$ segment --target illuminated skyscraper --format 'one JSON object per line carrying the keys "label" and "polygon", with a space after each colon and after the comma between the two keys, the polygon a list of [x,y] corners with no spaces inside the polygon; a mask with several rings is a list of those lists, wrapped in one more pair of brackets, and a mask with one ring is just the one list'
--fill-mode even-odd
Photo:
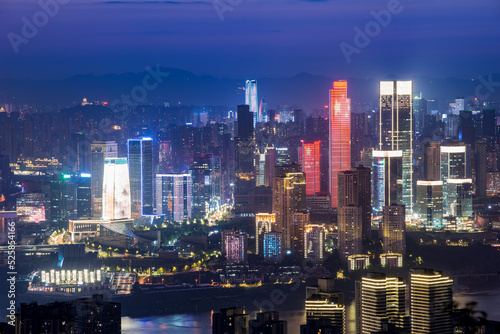
{"label": "illuminated skyscraper", "polygon": [[283,260],[283,251],[281,233],[275,232],[269,232],[263,234],[263,256],[264,260],[268,262],[279,263]]}
{"label": "illuminated skyscraper", "polygon": [[319,192],[320,192],[321,171],[320,166],[320,157],[321,159],[320,147],[321,141],[316,141],[311,143],[307,143],[302,140],[302,145],[299,149],[299,163],[302,169],[306,176],[306,195],[311,196]]}
{"label": "illuminated skyscraper", "polygon": [[417,183],[417,212],[420,223],[427,228],[439,228],[442,226],[443,212],[443,182],[439,180],[437,181],[423,181],[419,180]]}
{"label": "illuminated skyscraper", "polygon": [[424,181],[434,181],[441,180],[440,171],[440,142],[431,141],[425,143],[422,145],[423,157]]}
{"label": "illuminated skyscraper", "polygon": [[106,158],[117,158],[117,143],[113,141],[95,141],[91,143],[91,197],[92,219],[100,219],[102,216],[102,203],[103,197],[102,193],[103,187],[104,163]]}
{"label": "illuminated skyscraper", "polygon": [[320,225],[311,225],[313,224],[305,226],[304,237],[304,258],[309,261],[316,263],[320,263],[324,260],[325,234],[325,230],[324,226]]}
{"label": "illuminated skyscraper", "polygon": [[234,138],[235,146],[235,173],[234,196],[235,210],[240,213],[245,213],[249,212],[249,196],[255,186],[254,161],[255,157],[255,146],[254,135],[253,116],[249,109],[249,105],[238,105],[238,123],[237,127],[238,131],[238,136]]}
{"label": "illuminated skyscraper", "polygon": [[152,139],[147,137],[140,139],[129,139],[127,144],[128,148],[128,157],[130,181],[130,186],[132,206],[132,213],[137,217],[143,215],[153,215],[153,168]]}
{"label": "illuminated skyscraper", "polygon": [[304,257],[304,234],[306,227],[310,222],[310,216],[309,212],[293,212],[290,218],[290,224],[289,226],[291,242],[291,249],[293,254],[297,254]]}
{"label": "illuminated skyscraper", "polygon": [[232,264],[243,263],[247,262],[247,247],[248,249],[247,240],[247,234],[243,232],[237,231],[231,231],[224,235],[225,240],[224,241],[226,259],[227,265]]}
{"label": "illuminated skyscraper", "polygon": [[397,205],[402,205],[402,182],[401,177],[402,151],[384,151],[374,150],[371,151],[372,159],[372,193],[373,213],[374,221],[379,222],[381,218],[384,206]]}
{"label": "illuminated skyscraper", "polygon": [[272,232],[275,227],[275,214],[271,213],[258,213],[255,218],[256,232],[255,236],[256,240],[256,254],[261,254],[263,249],[263,242],[264,234],[267,233]]}
{"label": "illuminated skyscraper", "polygon": [[191,178],[191,174],[156,174],[156,210],[158,215],[165,215],[168,220],[180,222],[184,219],[188,219],[191,218],[191,205],[192,199]]}
{"label": "illuminated skyscraper", "polygon": [[246,81],[245,90],[245,104],[250,106],[250,110],[253,114],[253,125],[255,126],[256,123],[261,121],[261,115],[259,114],[259,110],[257,90],[257,81],[255,80],[248,80]]}
{"label": "illuminated skyscraper", "polygon": [[347,96],[347,81],[335,81],[333,84],[333,89],[330,90],[329,105],[330,122],[329,133],[329,154],[330,176],[329,178],[332,207],[338,207],[337,192],[337,185],[338,187],[337,176],[338,172],[345,170],[349,170],[351,166],[351,154],[350,137],[351,117],[350,100]]}
{"label": "illuminated skyscraper", "polygon": [[411,333],[420,334],[449,334],[453,333],[452,314],[449,308],[453,301],[452,292],[453,280],[448,277],[443,277],[441,272],[435,271],[431,269],[420,268],[418,269],[413,269],[411,273],[411,283],[410,287],[411,291],[410,295],[411,301]]}
{"label": "illuminated skyscraper", "polygon": [[405,296],[406,286],[402,278],[388,277],[382,273],[369,273],[367,277],[362,278],[360,286],[361,291],[357,293],[361,298],[361,320],[362,328],[361,333],[366,334],[382,332],[385,326],[392,323],[397,329],[409,330],[409,316],[406,315],[405,308]]}
{"label": "illuminated skyscraper", "polygon": [[385,253],[396,253],[405,255],[406,249],[406,235],[405,212],[405,207],[393,205],[394,206],[385,206],[383,210],[382,235],[383,251]]}
{"label": "illuminated skyscraper", "polygon": [[276,217],[276,231],[282,233],[283,240],[283,244],[286,250],[291,250],[291,228],[292,214],[296,212],[304,212],[306,209],[306,202],[305,189],[306,185],[305,176],[298,165],[289,165],[274,168],[274,174],[272,190],[272,210]]}
{"label": "illuminated skyscraper", "polygon": [[102,218],[107,220],[126,219],[131,219],[131,205],[129,173],[127,158],[106,158],[104,168],[103,187]]}
{"label": "illuminated skyscraper", "polygon": [[406,214],[409,220],[413,212],[413,94],[413,88],[412,81],[380,81],[379,111],[379,150],[397,150],[402,151],[402,202],[406,209]]}

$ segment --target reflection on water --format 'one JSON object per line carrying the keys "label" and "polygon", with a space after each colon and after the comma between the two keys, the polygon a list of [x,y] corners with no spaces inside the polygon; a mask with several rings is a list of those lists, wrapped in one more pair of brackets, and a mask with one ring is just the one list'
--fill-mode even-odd
{"label": "reflection on water", "polygon": [[[194,313],[190,314],[181,314],[149,317],[145,318],[136,318],[122,317],[122,333],[126,334],[139,333],[151,333],[155,334],[164,333],[182,334],[180,333],[197,334],[211,334],[211,317],[210,313]],[[490,320],[500,321],[500,289],[478,293],[454,293],[454,300],[463,307],[467,302],[476,301],[478,304],[476,309],[482,311],[486,311]],[[305,314],[304,310],[297,310],[295,311],[280,311],[280,318],[287,321],[288,325],[288,333],[293,334],[299,334],[300,330],[300,325],[305,323]],[[346,320],[346,333],[355,333],[355,304],[352,298],[349,302],[347,299]]]}
{"label": "reflection on water", "polygon": [[5,218],[0,218],[0,244],[7,242],[7,238],[8,234],[6,220]]}

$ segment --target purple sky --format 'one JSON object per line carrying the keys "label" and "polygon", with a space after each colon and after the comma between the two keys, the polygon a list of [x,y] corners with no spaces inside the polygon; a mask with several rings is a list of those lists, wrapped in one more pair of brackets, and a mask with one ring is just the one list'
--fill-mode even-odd
{"label": "purple sky", "polygon": [[[0,77],[33,78],[39,79],[62,78],[75,74],[102,74],[143,71],[146,65],[182,68],[198,74],[207,74],[219,77],[237,77],[288,76],[303,72],[334,77],[374,77],[395,74],[401,76],[417,75],[471,77],[493,72],[500,73],[500,2],[496,0],[401,0],[402,11],[392,16],[390,24],[382,29],[359,54],[352,54],[352,62],[348,64],[339,46],[341,42],[353,45],[355,26],[363,29],[373,19],[369,12],[386,9],[389,1],[369,0],[322,0],[310,1],[286,0],[244,0],[232,10],[224,13],[224,20],[220,21],[212,0],[144,1],[120,1],[68,0],[68,4],[60,5],[58,13],[39,28],[37,34],[19,46],[16,54],[8,38],[9,32],[22,36],[23,16],[32,22],[33,16],[42,9],[37,0],[0,0]],[[226,3],[237,3],[241,0],[217,0]]]}

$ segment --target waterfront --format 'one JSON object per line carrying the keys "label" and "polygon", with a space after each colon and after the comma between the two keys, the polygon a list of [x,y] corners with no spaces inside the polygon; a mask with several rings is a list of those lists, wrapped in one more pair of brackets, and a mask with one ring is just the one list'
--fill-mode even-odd
{"label": "waterfront", "polygon": [[[210,312],[200,312],[196,313],[173,314],[169,315],[137,318],[122,317],[122,334],[130,334],[144,332],[156,334],[165,333],[179,334],[183,333],[192,334],[207,334],[211,333]],[[478,302],[476,310],[485,311],[488,315],[488,319],[493,320],[500,321],[500,288],[495,290],[471,293],[454,293],[454,299],[462,308],[467,302],[474,301]],[[305,323],[305,314],[304,310],[296,309],[298,310],[290,310],[280,311],[280,318],[288,322],[288,334],[298,334],[300,330],[300,325]],[[350,295],[350,300],[347,307],[346,318],[347,321],[346,328],[347,333],[354,333],[355,329],[355,321],[354,317],[355,311],[353,299]]]}

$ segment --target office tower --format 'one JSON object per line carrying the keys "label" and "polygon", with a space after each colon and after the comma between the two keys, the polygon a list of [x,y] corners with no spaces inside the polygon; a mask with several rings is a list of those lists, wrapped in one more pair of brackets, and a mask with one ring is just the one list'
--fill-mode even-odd
{"label": "office tower", "polygon": [[131,201],[129,171],[127,162],[127,158],[105,158],[104,167],[102,201],[102,219],[116,220],[117,219],[127,219],[131,218]]}
{"label": "office tower", "polygon": [[329,122],[327,119],[320,117],[306,117],[305,136],[305,140],[309,142],[320,141],[320,161],[321,177],[320,181],[321,185],[320,191],[322,192],[329,193],[329,126]]}
{"label": "office tower", "polygon": [[402,152],[402,164],[401,168],[402,186],[402,204],[405,206],[407,219],[411,219],[413,212],[413,94],[412,81],[381,81],[380,86],[379,109],[379,150],[397,150]]}
{"label": "office tower", "polygon": [[145,137],[141,139],[130,139],[127,141],[130,184],[132,207],[132,212],[136,218],[137,217],[147,215],[153,215],[153,143],[151,138]]}
{"label": "office tower", "polygon": [[441,180],[443,181],[443,185],[446,187],[447,179],[461,179],[469,177],[470,173],[469,171],[470,167],[469,160],[468,148],[464,143],[460,142],[451,142],[446,145],[441,145],[440,151],[441,153]]}
{"label": "office tower", "polygon": [[249,212],[249,195],[255,186],[254,161],[255,147],[253,117],[248,105],[238,105],[238,135],[235,139],[235,175],[234,196],[235,208],[237,212],[242,213]]}
{"label": "office tower", "polygon": [[447,180],[445,213],[449,216],[465,218],[472,217],[473,213],[472,206],[472,179],[449,179]]}
{"label": "office tower", "polygon": [[68,227],[69,219],[75,219],[76,201],[76,185],[72,182],[70,174],[54,174],[49,182],[49,199],[48,222],[50,230],[57,230]]}
{"label": "office tower", "polygon": [[170,221],[180,222],[186,219],[190,219],[192,215],[192,205],[191,174],[156,174],[156,214],[165,216]]}
{"label": "office tower", "polygon": [[363,113],[352,113],[351,116],[351,166],[359,166],[362,162],[361,157],[361,153],[365,145],[365,138],[368,134],[367,127],[367,114]]}
{"label": "office tower", "polygon": [[441,180],[440,171],[440,162],[441,164],[440,155],[440,142],[432,141],[422,144],[423,157],[424,181],[434,181]]}
{"label": "office tower", "polygon": [[402,254],[394,253],[382,253],[384,254],[380,254],[380,258],[381,266],[384,267],[402,267],[403,265],[403,256]]}
{"label": "office tower", "polygon": [[250,314],[245,314],[244,309],[236,307],[230,308],[224,308],[220,309],[220,312],[212,314],[212,334],[247,334],[249,329],[249,320]]}
{"label": "office tower", "polygon": [[453,301],[452,296],[452,292],[453,280],[448,277],[444,277],[441,272],[430,269],[418,268],[420,269],[413,269],[411,273],[410,293],[411,305],[411,333],[420,334],[449,334],[453,333],[453,326],[451,316],[450,307]]}
{"label": "office tower", "polygon": [[371,151],[372,161],[372,192],[373,214],[374,221],[379,221],[382,215],[383,209],[384,206],[395,205],[402,205],[402,183],[401,179],[402,175],[402,170],[401,166],[402,162],[402,151],[382,151],[374,150]]}
{"label": "office tower", "polygon": [[459,112],[459,125],[458,132],[459,130],[458,137],[459,141],[463,142],[473,148],[475,147],[476,135],[476,127],[475,127],[473,115],[471,110],[463,110]]}
{"label": "office tower", "polygon": [[273,166],[286,166],[291,164],[291,156],[290,151],[288,147],[280,146],[276,146],[275,149],[275,159],[271,161],[275,161],[275,165]]}
{"label": "office tower", "polygon": [[271,213],[258,213],[255,218],[256,234],[255,232],[256,244],[256,254],[261,254],[263,247],[263,243],[264,233],[268,233],[273,231],[276,220],[275,214]]}
{"label": "office tower", "polygon": [[78,219],[83,218],[92,218],[91,201],[91,174],[87,173],[81,173],[79,177],[77,177],[76,184],[76,206],[77,214],[76,216]]}
{"label": "office tower", "polygon": [[91,151],[88,146],[89,142],[84,133],[79,132],[77,133],[73,133],[72,132],[66,159],[69,171],[74,172],[82,172],[86,173],[90,172],[90,159],[89,155]]}
{"label": "office tower", "polygon": [[361,231],[363,240],[371,240],[371,214],[372,210],[371,199],[371,168],[361,167],[351,168],[351,171],[342,171],[338,173],[338,207],[351,205],[360,207],[362,218],[362,226]]}
{"label": "office tower", "polygon": [[243,263],[247,262],[247,248],[248,250],[247,241],[247,234],[239,231],[230,231],[224,235],[224,244],[225,248],[226,262],[228,265],[233,264]]}
{"label": "office tower", "polygon": [[283,239],[283,244],[286,250],[291,250],[291,222],[292,214],[296,212],[304,212],[306,209],[306,201],[305,190],[306,186],[305,175],[300,169],[300,165],[290,165],[274,168],[274,172],[272,192],[272,211],[276,216],[276,231],[282,233]]}
{"label": "office tower", "polygon": [[91,143],[91,195],[92,217],[94,219],[100,219],[102,216],[102,192],[103,186],[104,164],[106,158],[117,158],[117,143],[113,141],[95,141]]}
{"label": "office tower", "polygon": [[314,225],[310,224],[305,227],[304,234],[304,257],[305,259],[314,263],[321,263],[324,259],[325,237],[325,230],[324,226],[320,225]]}
{"label": "office tower", "polygon": [[338,231],[339,251],[340,257],[343,262],[347,261],[348,256],[362,253],[362,208],[358,206],[342,206],[338,208]]}
{"label": "office tower", "polygon": [[276,162],[276,151],[273,146],[267,146],[262,150],[258,150],[255,154],[255,184],[258,187],[267,187],[271,186],[272,182],[273,173],[273,169]]}
{"label": "office tower", "polygon": [[[318,294],[315,294],[306,299],[306,316],[307,326],[308,328],[311,321],[318,321],[327,320],[328,322],[327,327],[335,327],[338,332],[342,334],[345,333],[345,306],[339,302],[339,299],[333,296],[326,296]],[[323,331],[306,331],[306,333],[323,333]],[[330,333],[334,333],[332,328]]]}
{"label": "office tower", "polygon": [[482,122],[482,134],[484,138],[490,138],[495,137],[496,117],[495,113],[495,109],[483,109],[482,114],[481,120]]}
{"label": "office tower", "polygon": [[361,291],[357,295],[361,297],[361,324],[362,328],[361,333],[366,334],[381,332],[391,324],[396,328],[402,330],[409,330],[409,318],[406,314],[405,307],[405,296],[406,286],[402,278],[392,277],[388,277],[382,273],[369,273],[367,277],[362,277],[360,287]]}
{"label": "office tower", "polygon": [[159,174],[166,174],[170,173],[175,172],[175,163],[174,159],[176,158],[171,140],[160,140],[159,145]]}
{"label": "office tower", "polygon": [[476,197],[486,197],[486,182],[487,160],[487,146],[486,142],[480,141],[476,142],[475,163],[475,193]]}
{"label": "office tower", "polygon": [[405,206],[385,206],[383,210],[382,236],[383,250],[384,253],[397,253],[405,255],[406,249],[406,237],[405,214]]}
{"label": "office tower", "polygon": [[301,144],[303,144],[299,148],[299,163],[306,177],[306,196],[311,196],[319,192],[320,192],[321,171],[320,166],[321,153],[320,152],[320,146],[321,142],[317,141],[310,143],[304,142],[302,139]]}
{"label": "office tower", "polygon": [[257,122],[261,122],[261,116],[259,113],[258,97],[257,90],[257,81],[255,80],[248,80],[246,81],[245,90],[245,104],[249,106],[249,110],[253,113],[253,125],[254,127]]}
{"label": "office tower", "polygon": [[287,322],[283,320],[279,320],[279,312],[275,311],[270,311],[266,312],[260,312],[256,314],[256,318],[249,321],[249,334],[287,334]]}
{"label": "office tower", "polygon": [[291,214],[289,227],[291,242],[291,250],[293,254],[298,254],[300,257],[304,256],[304,234],[306,227],[310,222],[310,212],[295,212]]}
{"label": "office tower", "polygon": [[424,120],[425,116],[427,113],[427,103],[426,99],[422,97],[422,92],[415,94],[413,101],[413,112],[415,124],[414,123],[415,129],[415,135],[420,137],[423,133],[424,127]]}
{"label": "office tower", "polygon": [[191,174],[192,180],[193,212],[196,214],[206,214],[211,209],[218,207],[221,200],[221,161],[219,156],[216,156],[210,153],[207,153],[194,157],[189,173]]}
{"label": "office tower", "polygon": [[333,84],[333,89],[330,90],[329,103],[329,117],[330,121],[329,134],[329,157],[330,175],[329,179],[332,207],[338,207],[337,194],[337,185],[338,187],[337,176],[338,172],[345,170],[349,170],[351,166],[351,148],[350,139],[351,117],[350,100],[347,96],[347,81],[335,81]]}
{"label": "office tower", "polygon": [[439,180],[435,181],[425,181],[419,180],[417,183],[417,213],[419,221],[425,228],[439,228],[442,226],[443,212],[443,182]]}
{"label": "office tower", "polygon": [[263,252],[263,257],[266,262],[279,263],[282,261],[283,257],[282,236],[280,232],[267,232],[263,234],[263,244],[262,248]]}

